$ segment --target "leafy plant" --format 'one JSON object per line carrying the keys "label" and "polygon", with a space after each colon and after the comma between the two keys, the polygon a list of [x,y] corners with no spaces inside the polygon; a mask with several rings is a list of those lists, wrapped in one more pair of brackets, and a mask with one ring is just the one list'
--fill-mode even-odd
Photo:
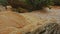
{"label": "leafy plant", "polygon": [[60,0],[54,0],[54,4],[56,5],[60,5]]}
{"label": "leafy plant", "polygon": [[43,7],[47,7],[53,5],[54,5],[54,4],[53,0],[25,0],[25,3],[28,5],[32,5],[33,8],[31,9],[36,9],[34,10],[39,9]]}
{"label": "leafy plant", "polygon": [[0,4],[5,6],[6,5],[8,4],[7,0],[0,0]]}
{"label": "leafy plant", "polygon": [[47,7],[51,8],[49,7],[55,4],[60,4],[60,0],[11,0],[13,1],[9,0],[8,0],[10,5],[13,7],[18,8],[20,7],[28,10],[33,10],[31,11],[36,10],[38,10],[44,8],[42,7]]}

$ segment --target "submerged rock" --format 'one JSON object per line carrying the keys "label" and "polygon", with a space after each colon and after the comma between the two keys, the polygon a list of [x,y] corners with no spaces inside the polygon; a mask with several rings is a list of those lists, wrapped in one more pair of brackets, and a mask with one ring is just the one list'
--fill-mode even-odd
{"label": "submerged rock", "polygon": [[56,23],[49,23],[44,26],[42,27],[39,27],[31,32],[25,33],[28,34],[60,34],[60,26]]}

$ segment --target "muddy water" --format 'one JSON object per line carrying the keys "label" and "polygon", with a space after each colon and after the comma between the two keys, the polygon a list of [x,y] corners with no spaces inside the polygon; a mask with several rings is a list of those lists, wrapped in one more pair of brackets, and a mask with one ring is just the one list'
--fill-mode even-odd
{"label": "muddy water", "polygon": [[[48,22],[51,23],[51,20],[52,22],[55,22],[57,23],[60,24],[60,9],[57,8],[57,9],[56,8],[53,8],[47,11],[47,12],[44,11],[43,13],[42,11],[31,12],[31,13],[19,13],[19,14],[16,14],[16,13],[10,13],[10,12],[5,13],[5,12],[0,13],[0,20],[1,22],[0,22],[2,26],[0,26],[2,28],[3,25],[4,25],[4,29],[2,29],[3,31],[0,32],[1,33],[2,32],[4,34],[6,33],[8,34],[7,32],[4,32],[4,31],[7,31],[7,29],[9,29],[9,31],[10,31],[10,29],[13,30],[12,32],[8,32],[12,34],[20,33],[20,30],[21,32],[26,33],[27,32],[30,32],[33,31],[43,25],[45,26],[44,24],[48,23]],[[23,27],[22,29],[18,29],[22,25],[25,24],[26,26]],[[7,29],[5,29],[6,28],[6,26],[11,26],[12,28],[7,28]],[[26,25],[27,23],[30,23],[28,25]],[[16,23],[18,23],[17,25]],[[15,29],[16,27],[17,29]],[[14,27],[14,28],[13,28]],[[18,28],[17,28],[18,27]],[[18,32],[17,31],[18,31]],[[24,32],[23,31],[24,31]]]}

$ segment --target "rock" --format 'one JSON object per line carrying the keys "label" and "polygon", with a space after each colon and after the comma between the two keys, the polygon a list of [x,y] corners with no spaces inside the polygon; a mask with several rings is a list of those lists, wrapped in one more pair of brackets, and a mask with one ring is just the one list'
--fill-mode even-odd
{"label": "rock", "polygon": [[0,12],[1,12],[6,10],[4,6],[0,5]]}

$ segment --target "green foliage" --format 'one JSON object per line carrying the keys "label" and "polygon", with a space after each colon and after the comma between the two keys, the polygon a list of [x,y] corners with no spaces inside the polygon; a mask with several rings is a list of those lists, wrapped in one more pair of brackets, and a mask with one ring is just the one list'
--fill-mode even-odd
{"label": "green foliage", "polygon": [[50,9],[50,6],[54,5],[54,0],[27,0],[24,2],[28,5],[32,5],[33,9],[32,7],[32,10],[38,10],[43,8],[44,7],[49,7]]}
{"label": "green foliage", "polygon": [[54,4],[53,0],[26,0],[26,2],[29,6],[29,4],[33,6],[33,8],[35,8],[40,7],[40,8],[45,6],[46,7],[53,5],[54,5]]}
{"label": "green foliage", "polygon": [[60,5],[60,0],[11,0],[13,1],[9,0],[8,0],[10,5],[15,8],[19,7],[18,8],[20,7],[28,10],[38,10],[43,8],[44,7],[49,7],[53,5]]}
{"label": "green foliage", "polygon": [[0,0],[0,4],[5,5],[7,5],[8,4],[7,0]]}
{"label": "green foliage", "polygon": [[54,5],[54,4],[53,0],[47,0],[43,3],[46,3],[46,6]]}
{"label": "green foliage", "polygon": [[60,5],[60,0],[54,0],[54,4],[56,5]]}

